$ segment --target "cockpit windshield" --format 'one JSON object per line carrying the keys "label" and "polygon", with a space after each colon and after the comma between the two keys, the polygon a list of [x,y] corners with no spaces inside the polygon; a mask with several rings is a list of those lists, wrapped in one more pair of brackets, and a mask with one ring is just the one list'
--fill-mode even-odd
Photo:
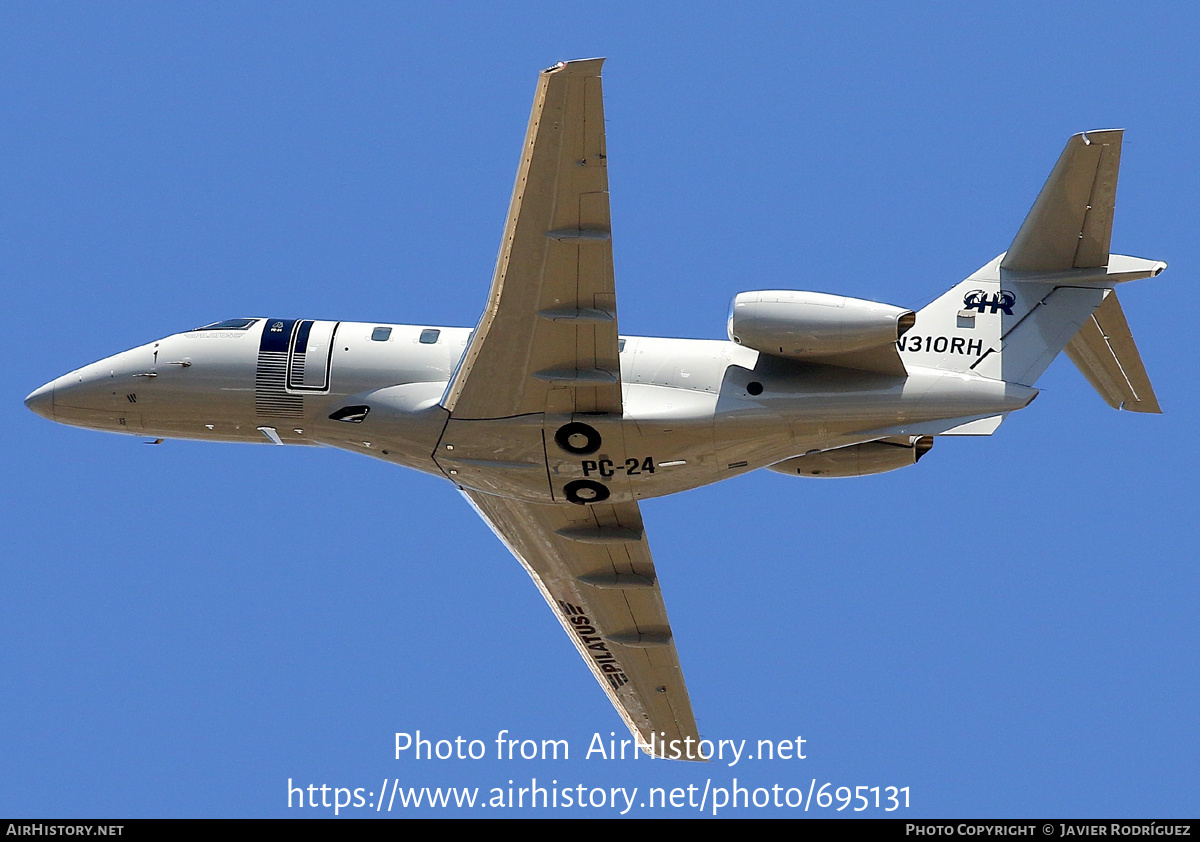
{"label": "cockpit windshield", "polygon": [[231,319],[218,322],[196,328],[188,332],[219,330],[245,330],[260,320],[253,318],[245,318],[243,319]]}

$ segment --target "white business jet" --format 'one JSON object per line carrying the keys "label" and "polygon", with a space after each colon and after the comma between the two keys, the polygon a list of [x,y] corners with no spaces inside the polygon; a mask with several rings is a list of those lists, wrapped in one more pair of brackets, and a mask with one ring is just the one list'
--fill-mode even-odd
{"label": "white business jet", "polygon": [[916,464],[938,435],[990,435],[1009,414],[1034,400],[1036,380],[1063,348],[1110,406],[1141,412],[1160,411],[1114,290],[1117,284],[1160,274],[1166,263],[1109,253],[1122,133],[1114,129],[1072,136],[1009,249],[920,311],[823,293],[780,290],[739,293],[728,312],[728,342],[620,336],[617,328],[600,58],[558,64],[541,73],[489,298],[476,329],[269,318],[234,318],[171,336],[93,363],[49,382],[25,399],[32,411],[65,424],[150,437],[329,445],[445,477],[456,486],[523,565],[639,744],[653,755],[696,760],[698,733],[639,510],[640,499],[680,492],[761,468],[802,476],[850,477]]}

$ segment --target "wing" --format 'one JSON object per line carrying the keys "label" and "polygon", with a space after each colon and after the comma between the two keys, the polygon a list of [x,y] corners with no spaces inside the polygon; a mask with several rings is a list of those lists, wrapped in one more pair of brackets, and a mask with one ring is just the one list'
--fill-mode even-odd
{"label": "wing", "polygon": [[699,739],[637,503],[554,505],[550,487],[545,487],[546,504],[465,488],[472,484],[501,492],[531,473],[521,470],[543,464],[551,474],[542,424],[552,431],[577,413],[586,413],[593,428],[616,423],[617,431],[604,435],[614,459],[621,454],[619,427],[622,410],[600,71],[603,59],[562,63],[541,73],[487,306],[442,403],[451,412],[437,458],[474,507],[525,567],[628,727],[650,753],[687,759],[683,753]]}
{"label": "wing", "polygon": [[545,411],[548,389],[565,385],[574,391],[575,412],[620,412],[621,402],[603,107],[600,74],[603,58],[562,63],[541,73],[487,306],[442,404],[458,419],[500,418]]}
{"label": "wing", "polygon": [[688,748],[697,746],[699,737],[637,504],[577,506],[539,505],[464,489],[464,496],[524,566],[615,707],[645,751],[675,759],[701,759],[687,756]]}

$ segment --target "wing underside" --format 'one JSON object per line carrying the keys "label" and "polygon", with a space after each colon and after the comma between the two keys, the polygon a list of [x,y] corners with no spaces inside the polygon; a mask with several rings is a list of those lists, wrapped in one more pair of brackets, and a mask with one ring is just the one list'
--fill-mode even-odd
{"label": "wing underside", "polygon": [[637,504],[574,506],[533,504],[464,489],[467,499],[525,568],[616,709],[645,751],[678,759],[700,759],[684,754],[687,737],[695,747],[698,733]]}
{"label": "wing underside", "polygon": [[[578,455],[599,449],[618,464],[623,463],[622,402],[611,241],[600,58],[559,64],[541,73],[487,306],[442,403],[451,414],[434,458],[525,568],[616,709],[646,752],[689,760],[683,752],[699,738],[637,502],[563,504],[561,467],[579,464]],[[588,429],[596,438],[591,451],[562,441],[567,424]]]}
{"label": "wing underside", "polygon": [[601,74],[602,58],[562,63],[541,73],[487,306],[443,403],[457,419],[503,418],[546,411],[547,392],[554,387],[571,388],[576,412],[620,412],[621,397]]}

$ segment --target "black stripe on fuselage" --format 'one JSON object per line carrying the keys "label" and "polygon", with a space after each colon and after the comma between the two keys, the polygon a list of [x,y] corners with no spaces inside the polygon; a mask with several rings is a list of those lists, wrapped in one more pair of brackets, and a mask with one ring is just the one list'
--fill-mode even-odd
{"label": "black stripe on fuselage", "polygon": [[302,418],[304,408],[302,396],[288,394],[286,390],[286,376],[289,345],[296,320],[284,320],[272,319],[266,321],[260,343],[255,383],[255,403],[257,415],[271,417]]}

